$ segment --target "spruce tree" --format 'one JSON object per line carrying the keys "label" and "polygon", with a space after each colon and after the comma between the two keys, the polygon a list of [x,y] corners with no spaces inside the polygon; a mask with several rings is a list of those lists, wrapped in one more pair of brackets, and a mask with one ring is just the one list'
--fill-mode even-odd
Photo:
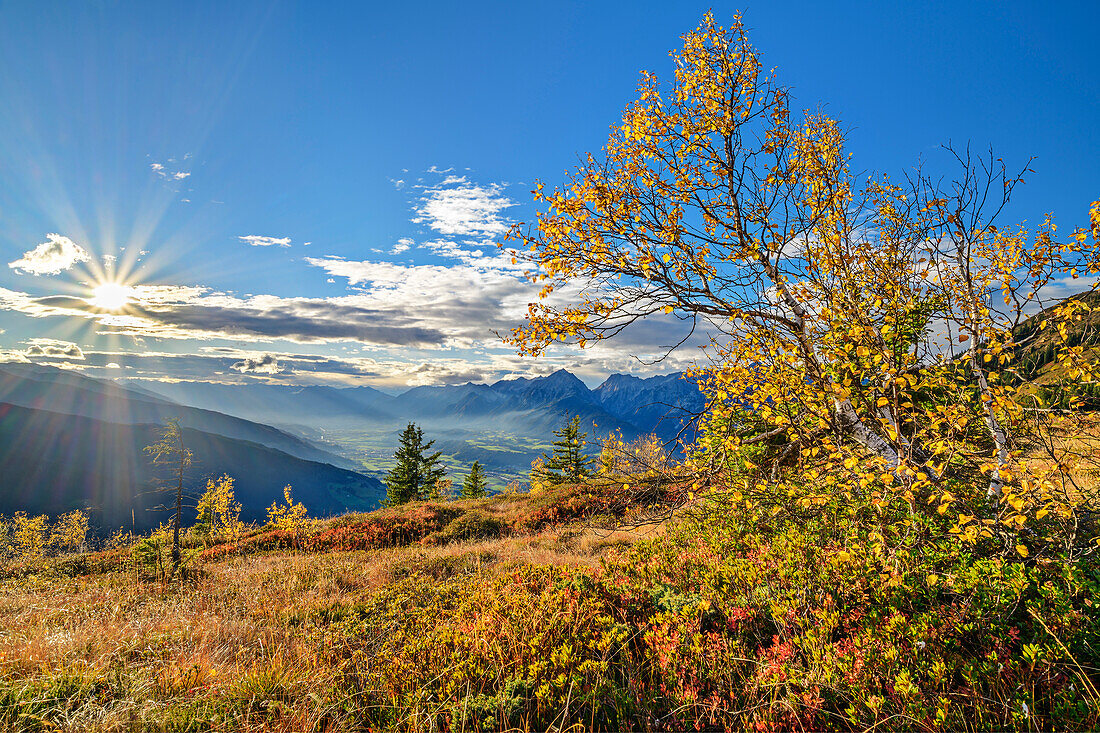
{"label": "spruce tree", "polygon": [[462,498],[467,499],[480,498],[486,496],[487,486],[487,482],[480,463],[476,460],[472,466],[470,472],[463,482],[462,491]]}
{"label": "spruce tree", "polygon": [[580,416],[576,415],[561,429],[553,431],[558,438],[552,445],[552,455],[543,454],[543,464],[536,478],[548,484],[555,484],[580,481],[589,474],[589,468],[593,459],[584,452],[587,434],[579,432]]}
{"label": "spruce tree", "polygon": [[441,452],[427,453],[435,441],[424,443],[422,430],[410,422],[399,438],[399,446],[394,455],[395,464],[384,480],[387,490],[386,505],[392,506],[426,498],[432,486],[445,476],[445,469],[439,462]]}

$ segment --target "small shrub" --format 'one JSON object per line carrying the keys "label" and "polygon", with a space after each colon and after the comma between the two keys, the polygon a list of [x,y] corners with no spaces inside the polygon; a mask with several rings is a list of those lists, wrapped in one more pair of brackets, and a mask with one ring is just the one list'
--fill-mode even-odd
{"label": "small shrub", "polygon": [[505,529],[503,523],[481,511],[469,510],[452,520],[440,531],[428,535],[425,539],[429,544],[446,544],[454,542],[482,539],[491,539],[499,537]]}
{"label": "small shrub", "polygon": [[79,510],[75,510],[59,516],[51,529],[49,543],[54,550],[64,552],[78,552],[86,547],[88,528],[88,516]]}
{"label": "small shrub", "polygon": [[288,484],[284,489],[284,504],[280,505],[275,501],[268,509],[268,521],[278,529],[289,532],[296,535],[305,527],[308,511],[303,503],[294,501],[292,497],[292,487]]}
{"label": "small shrub", "polygon": [[19,559],[26,563],[34,563],[42,559],[48,546],[48,521],[46,516],[29,517],[25,512],[16,512],[12,518],[12,529],[11,534],[14,553]]}
{"label": "small shrub", "polygon": [[239,518],[242,507],[235,499],[234,478],[224,474],[220,479],[208,479],[206,490],[197,503],[197,523],[190,529],[203,543],[204,547],[211,541],[235,541],[244,530],[244,525]]}

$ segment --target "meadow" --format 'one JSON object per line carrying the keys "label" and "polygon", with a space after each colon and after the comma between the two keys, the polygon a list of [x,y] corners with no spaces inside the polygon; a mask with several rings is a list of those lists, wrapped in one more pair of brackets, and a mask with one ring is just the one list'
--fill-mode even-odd
{"label": "meadow", "polygon": [[940,521],[898,510],[825,503],[806,512],[795,500],[782,509],[732,514],[718,487],[683,501],[675,482],[622,491],[595,477],[590,482],[477,500],[414,503],[326,520],[303,520],[294,528],[244,527],[232,539],[186,537],[185,569],[168,578],[132,538],[111,549],[7,560],[0,595],[0,723],[12,730],[405,730],[978,729],[1094,729],[1100,722],[1097,690],[1100,576],[1091,560],[1063,561],[966,545]]}

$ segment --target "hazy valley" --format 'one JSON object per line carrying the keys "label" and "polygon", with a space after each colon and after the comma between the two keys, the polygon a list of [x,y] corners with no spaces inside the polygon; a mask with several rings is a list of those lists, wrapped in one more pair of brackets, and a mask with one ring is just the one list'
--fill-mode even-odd
{"label": "hazy valley", "polygon": [[574,415],[581,416],[594,448],[602,437],[617,431],[628,441],[653,431],[671,442],[677,435],[690,436],[693,417],[704,405],[698,388],[677,374],[643,379],[615,374],[593,391],[564,369],[547,377],[439,387],[416,387],[394,397],[368,387],[340,388],[251,384],[106,382],[61,369],[23,365],[0,365],[0,451],[7,480],[0,494],[0,514],[18,511],[57,514],[75,509],[88,510],[100,532],[125,527],[145,531],[163,521],[166,513],[152,510],[165,502],[148,457],[142,453],[167,418],[178,417],[195,460],[185,479],[190,487],[225,474],[236,477],[245,520],[257,520],[288,483],[317,516],[377,507],[386,492],[380,480],[391,467],[399,432],[411,421],[422,425],[452,477],[459,481],[475,460],[481,462],[495,491],[516,480],[526,481],[531,462],[549,449],[552,432]]}

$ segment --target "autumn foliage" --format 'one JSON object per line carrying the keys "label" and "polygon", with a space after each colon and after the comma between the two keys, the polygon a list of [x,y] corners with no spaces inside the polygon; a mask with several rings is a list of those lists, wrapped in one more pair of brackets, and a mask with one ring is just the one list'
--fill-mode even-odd
{"label": "autumn foliage", "polygon": [[739,17],[724,29],[708,14],[676,54],[670,83],[648,73],[601,156],[588,156],[564,188],[537,190],[538,222],[512,231],[544,292],[510,340],[524,354],[538,355],[556,341],[588,346],[646,318],[681,319],[710,344],[697,371],[708,401],[697,442],[669,447],[652,437],[607,436],[591,466],[576,427],[531,475],[533,490],[445,502],[440,486],[391,472],[391,505],[374,512],[312,521],[287,488],[263,527],[239,527],[230,478],[210,482],[202,508],[210,531],[184,537],[202,572],[158,583],[127,565],[154,539],[118,536],[98,553],[78,554],[79,521],[59,521],[51,560],[46,520],[18,515],[0,528],[47,580],[1,580],[12,597],[0,643],[0,723],[9,727],[300,730],[1094,730],[1100,727],[1100,572],[1096,567],[1100,418],[1085,409],[1099,382],[1098,339],[1081,336],[1100,300],[1096,290],[1054,302],[1048,293],[1089,279],[1100,271],[1100,202],[1091,204],[1089,227],[1060,234],[1051,217],[1031,229],[999,222],[1021,177],[994,157],[948,150],[953,177],[915,169],[898,179],[853,174],[841,124],[820,114],[792,112],[792,99],[749,42]]}
{"label": "autumn foliage", "polygon": [[[564,188],[534,192],[543,208],[533,228],[518,226],[511,232],[544,288],[511,340],[524,353],[537,355],[555,341],[585,345],[613,336],[640,318],[665,316],[683,319],[712,338],[708,363],[698,368],[708,397],[709,450],[696,454],[699,474],[710,474],[748,446],[768,446],[753,453],[769,470],[739,480],[732,497],[771,494],[777,481],[796,493],[801,482],[824,492],[854,492],[885,502],[901,499],[916,509],[960,516],[954,532],[974,541],[992,530],[968,528],[965,518],[979,482],[996,506],[994,524],[1016,531],[1052,513],[1071,517],[1084,489],[1076,481],[1092,464],[1095,450],[1054,450],[1042,471],[1021,462],[1032,446],[1076,428],[1076,415],[1053,412],[1027,389],[1014,370],[1015,333],[1028,316],[1043,307],[1047,286],[1098,272],[1095,223],[1060,238],[1051,218],[1032,231],[998,221],[1024,171],[1012,174],[1001,160],[949,149],[955,177],[944,179],[919,167],[896,182],[885,176],[862,177],[852,173],[841,124],[819,113],[794,114],[790,95],[749,42],[739,18],[727,30],[708,15],[674,56],[676,77],[667,85],[648,72],[601,156],[589,156]],[[1067,384],[1097,383],[1096,359],[1085,346],[1065,347],[1056,354]],[[1087,306],[1071,299],[1040,326],[1061,336]],[[568,283],[580,293],[564,302],[551,296]],[[1074,544],[1069,524],[1061,541]]]}

